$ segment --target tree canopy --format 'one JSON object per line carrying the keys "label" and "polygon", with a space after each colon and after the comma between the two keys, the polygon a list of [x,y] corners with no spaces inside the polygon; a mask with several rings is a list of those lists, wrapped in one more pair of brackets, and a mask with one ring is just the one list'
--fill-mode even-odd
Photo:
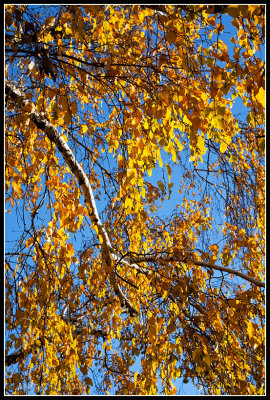
{"label": "tree canopy", "polygon": [[6,209],[5,302],[6,394],[111,394],[126,395],[177,394],[179,382],[191,382],[207,394],[242,395],[264,394],[264,281],[265,193],[264,132],[265,92],[264,33],[265,12],[264,5],[5,5],[5,177]]}

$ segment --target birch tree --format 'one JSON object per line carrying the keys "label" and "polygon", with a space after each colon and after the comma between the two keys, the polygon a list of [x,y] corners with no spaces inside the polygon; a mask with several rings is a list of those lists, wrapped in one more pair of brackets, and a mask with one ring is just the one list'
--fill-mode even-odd
{"label": "birch tree", "polygon": [[[6,243],[5,270],[5,296],[6,394],[89,394],[148,395],[161,393],[172,395],[177,393],[179,382],[191,382],[207,394],[218,395],[264,394],[264,290],[265,180],[264,157],[265,68],[263,55],[265,10],[263,5],[225,5],[221,6],[149,5],[5,5],[5,12],[5,164],[6,212],[17,216],[18,226],[11,246]],[[6,236],[13,229],[6,216]],[[235,104],[241,104],[241,112],[236,112]]]}

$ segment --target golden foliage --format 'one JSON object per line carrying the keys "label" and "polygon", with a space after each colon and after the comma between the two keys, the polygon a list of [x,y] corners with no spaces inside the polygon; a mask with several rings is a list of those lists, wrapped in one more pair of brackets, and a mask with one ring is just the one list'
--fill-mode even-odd
{"label": "golden foliage", "polygon": [[[6,259],[6,393],[26,395],[29,387],[37,394],[53,395],[102,393],[126,395],[177,394],[179,379],[202,386],[206,394],[218,395],[264,394],[264,251],[265,217],[264,125],[265,93],[264,62],[260,54],[264,44],[264,5],[193,6],[179,5],[59,5],[55,14],[48,8],[44,14],[26,5],[5,5],[6,42],[6,108],[5,171],[6,201],[12,216],[17,213],[24,230]],[[228,27],[223,20],[225,12],[230,21]],[[242,110],[234,111],[240,102]],[[230,43],[226,36],[231,29]]]}

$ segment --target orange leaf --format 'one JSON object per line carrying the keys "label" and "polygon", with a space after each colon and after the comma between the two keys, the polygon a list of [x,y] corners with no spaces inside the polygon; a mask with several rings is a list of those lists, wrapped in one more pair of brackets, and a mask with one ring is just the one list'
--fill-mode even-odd
{"label": "orange leaf", "polygon": [[165,38],[171,45],[174,41],[175,43],[175,40],[177,36],[176,32],[173,30],[169,30],[165,36]]}

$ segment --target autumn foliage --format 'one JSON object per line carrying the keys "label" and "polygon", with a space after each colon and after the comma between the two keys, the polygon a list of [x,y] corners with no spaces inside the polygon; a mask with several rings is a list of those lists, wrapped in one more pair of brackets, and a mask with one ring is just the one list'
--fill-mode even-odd
{"label": "autumn foliage", "polygon": [[[193,5],[120,5],[5,5],[5,45],[5,144],[6,232],[5,295],[6,394],[126,394],[141,395],[181,393],[181,383],[191,382],[209,395],[264,395],[264,251],[265,217],[264,118],[265,100],[264,47],[264,5]],[[11,217],[17,222],[16,229],[10,225]]]}

